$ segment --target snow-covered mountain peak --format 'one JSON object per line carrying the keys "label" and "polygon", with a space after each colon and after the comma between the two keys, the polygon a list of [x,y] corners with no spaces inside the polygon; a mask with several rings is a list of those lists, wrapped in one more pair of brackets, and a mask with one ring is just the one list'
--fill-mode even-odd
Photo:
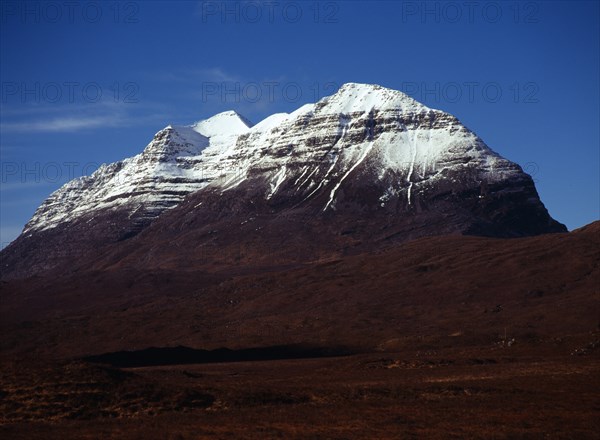
{"label": "snow-covered mountain peak", "polygon": [[236,136],[247,132],[253,125],[245,118],[236,112],[234,111],[227,111],[215,115],[205,120],[197,122],[191,126],[195,131],[207,137],[222,136]]}
{"label": "snow-covered mountain peak", "polygon": [[[133,225],[144,225],[156,218],[164,211],[178,206],[187,195],[207,188],[207,192],[251,191],[253,197],[263,195],[265,200],[302,205],[313,204],[323,213],[344,209],[345,204],[362,203],[383,210],[388,209],[411,213],[413,209],[425,209],[436,194],[457,194],[462,191],[477,202],[486,201],[488,186],[495,185],[499,188],[521,182],[528,198],[530,182],[520,168],[496,154],[480,139],[450,114],[424,106],[402,92],[370,84],[346,83],[334,94],[315,103],[307,104],[290,113],[275,113],[254,126],[235,111],[227,111],[188,126],[168,126],[158,132],[141,154],[100,168],[95,174],[68,183],[54,193],[42,204],[26,227],[25,232],[48,229],[101,212],[125,212]],[[373,199],[361,200],[368,193]]]}
{"label": "snow-covered mountain peak", "polygon": [[291,114],[285,113],[276,113],[269,116],[264,119],[252,127],[250,131],[253,132],[263,132],[271,129],[277,126],[289,118]]}
{"label": "snow-covered mountain peak", "polygon": [[205,136],[199,133],[190,127],[184,126],[175,126],[169,125],[156,133],[151,142],[147,145],[142,154],[142,157],[152,160],[152,159],[162,161],[175,159],[175,157],[190,156],[195,156],[201,154],[202,150],[209,146],[209,139]]}
{"label": "snow-covered mountain peak", "polygon": [[361,112],[368,112],[372,110],[395,110],[405,113],[415,113],[426,112],[432,110],[400,91],[390,89],[374,84],[346,83],[334,95],[324,98],[316,104],[315,109],[320,112],[328,114],[333,113],[347,114]]}

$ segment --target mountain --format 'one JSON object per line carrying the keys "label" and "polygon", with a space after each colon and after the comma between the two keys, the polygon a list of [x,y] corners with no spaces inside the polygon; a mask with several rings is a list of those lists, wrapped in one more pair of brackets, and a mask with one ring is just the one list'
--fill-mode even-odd
{"label": "mountain", "polygon": [[201,265],[257,264],[308,261],[378,248],[424,236],[451,234],[516,237],[566,231],[565,227],[551,218],[539,198],[532,180],[518,165],[502,158],[452,115],[426,107],[401,92],[374,85],[348,83],[335,94],[286,114],[274,114],[254,126],[235,112],[224,112],[189,126],[168,126],[157,133],[140,155],[101,167],[92,175],[73,180],[52,194],[37,210],[19,238],[2,251],[2,278],[26,277],[50,270],[73,271],[124,266],[166,267],[170,265],[190,270]]}
{"label": "mountain", "polygon": [[160,252],[164,266],[157,269],[148,258],[138,268],[119,264],[102,270],[91,270],[0,282],[0,333],[0,351],[7,358],[20,357],[63,359],[118,351],[183,345],[201,349],[265,347],[303,343],[324,347],[353,347],[363,350],[450,350],[456,356],[468,347],[478,347],[490,356],[511,356],[513,352],[493,352],[506,333],[518,341],[517,348],[529,359],[533,352],[565,356],[599,338],[597,289],[600,279],[600,221],[572,232],[511,239],[465,236],[425,237],[382,250],[284,266],[275,261],[256,269],[239,263],[218,269],[207,265],[184,271],[181,264],[168,264],[179,256],[175,247]]}

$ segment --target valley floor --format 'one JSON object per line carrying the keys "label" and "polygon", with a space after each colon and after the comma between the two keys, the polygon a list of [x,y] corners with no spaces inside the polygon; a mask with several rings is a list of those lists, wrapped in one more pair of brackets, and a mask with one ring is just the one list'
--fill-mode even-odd
{"label": "valley floor", "polygon": [[397,353],[376,353],[330,358],[148,367],[120,370],[77,361],[53,366],[19,368],[15,366],[3,368],[0,437],[8,439],[262,439],[424,439],[474,438],[487,439],[594,439],[600,431],[600,358],[595,348],[581,355],[546,353],[522,347],[489,347],[489,348]]}

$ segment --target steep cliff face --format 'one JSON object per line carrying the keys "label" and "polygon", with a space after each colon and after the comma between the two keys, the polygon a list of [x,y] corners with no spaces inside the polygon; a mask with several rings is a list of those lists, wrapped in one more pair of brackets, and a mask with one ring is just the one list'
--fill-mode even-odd
{"label": "steep cliff face", "polygon": [[[373,247],[383,241],[403,241],[425,235],[456,233],[509,237],[566,231],[565,227],[551,218],[540,200],[530,177],[517,165],[499,156],[452,115],[424,106],[403,93],[378,86],[351,83],[342,86],[337,93],[314,104],[308,104],[289,114],[275,114],[254,126],[235,112],[226,112],[187,127],[169,126],[157,133],[142,154],[102,167],[90,176],[71,181],[47,198],[26,226],[21,236],[3,251],[3,276],[26,276],[95,253],[103,254],[105,262],[138,258],[140,249],[154,249],[157,242],[178,243],[184,254],[207,244],[220,249],[236,248],[237,259],[249,240],[273,255],[272,236],[296,235],[301,243],[273,252],[280,258],[316,258],[324,249],[342,251],[359,243]],[[215,252],[201,253],[205,261],[216,258]],[[321,252],[318,244],[302,245],[319,237]],[[222,230],[218,240],[208,232]]]}

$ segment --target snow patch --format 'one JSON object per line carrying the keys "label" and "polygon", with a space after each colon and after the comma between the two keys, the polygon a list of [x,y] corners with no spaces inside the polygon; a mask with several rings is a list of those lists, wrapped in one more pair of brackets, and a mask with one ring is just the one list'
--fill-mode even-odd
{"label": "snow patch", "polygon": [[192,125],[191,128],[195,131],[207,137],[230,135],[238,135],[247,132],[250,128],[252,124],[244,118],[234,111],[228,111],[226,112],[220,113],[205,120],[200,121]]}
{"label": "snow patch", "polygon": [[360,158],[356,161],[352,167],[345,173],[333,189],[330,194],[329,200],[325,206],[323,210],[324,211],[330,206],[334,199],[336,191],[338,190],[344,180],[356,167],[362,163],[372,149],[374,144],[373,140],[364,151]]}
{"label": "snow patch", "polygon": [[271,197],[275,194],[282,183],[285,179],[286,175],[287,167],[284,165],[275,175],[273,180],[271,182],[271,188],[270,192],[267,196],[267,199],[271,199]]}

